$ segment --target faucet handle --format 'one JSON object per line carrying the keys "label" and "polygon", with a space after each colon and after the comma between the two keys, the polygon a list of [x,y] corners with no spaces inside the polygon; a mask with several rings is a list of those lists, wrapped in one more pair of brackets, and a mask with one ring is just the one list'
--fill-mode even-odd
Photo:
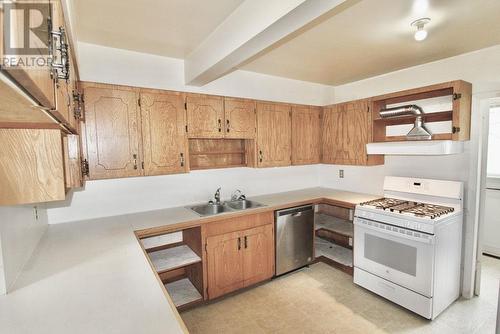
{"label": "faucet handle", "polygon": [[238,189],[232,193],[231,200],[232,201],[242,200],[246,198],[242,191]]}

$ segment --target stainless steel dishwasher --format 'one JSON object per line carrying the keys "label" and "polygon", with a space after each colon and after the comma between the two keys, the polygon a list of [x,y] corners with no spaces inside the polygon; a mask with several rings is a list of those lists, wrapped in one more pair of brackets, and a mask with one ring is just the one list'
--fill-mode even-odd
{"label": "stainless steel dishwasher", "polygon": [[276,276],[280,275],[307,265],[313,260],[314,221],[314,208],[311,204],[305,206],[297,207],[281,210],[275,212],[276,258]]}

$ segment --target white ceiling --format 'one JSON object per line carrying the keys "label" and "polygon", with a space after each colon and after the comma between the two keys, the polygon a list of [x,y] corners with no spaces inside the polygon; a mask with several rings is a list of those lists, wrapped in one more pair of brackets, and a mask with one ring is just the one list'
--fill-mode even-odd
{"label": "white ceiling", "polygon": [[[278,76],[333,85],[341,84],[440,59],[500,43],[500,0],[349,0],[342,11],[337,10],[321,20],[310,25],[241,66],[242,69]],[[76,37],[80,41],[177,58],[184,58],[200,44],[244,0],[105,0],[78,0],[74,1]],[[424,42],[415,42],[410,24],[414,19],[427,16],[433,19],[428,26],[429,36]]]}
{"label": "white ceiling", "polygon": [[77,40],[85,42],[177,58],[183,58],[205,39],[231,12],[241,4],[244,0],[117,0],[75,0],[74,4],[76,32]]}
{"label": "white ceiling", "polygon": [[[337,85],[452,56],[500,43],[500,0],[362,0],[287,42],[269,51],[241,68],[247,70],[296,79],[333,85]],[[414,30],[409,26],[412,21],[422,17],[431,17],[431,22],[426,26],[429,33],[428,38],[422,42],[416,42],[413,38]]]}

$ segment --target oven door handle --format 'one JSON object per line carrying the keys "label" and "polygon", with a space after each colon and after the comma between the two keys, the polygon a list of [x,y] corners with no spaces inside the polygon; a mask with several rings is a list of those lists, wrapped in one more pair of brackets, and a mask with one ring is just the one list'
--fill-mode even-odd
{"label": "oven door handle", "polygon": [[[422,243],[430,244],[434,244],[435,239],[435,235],[428,235],[428,238],[423,238],[410,235],[403,233],[392,231],[392,225],[390,230],[386,230],[388,229],[373,226],[366,223],[365,224],[366,220],[363,222],[355,220],[354,224],[359,226],[361,228],[369,230],[376,231],[380,233],[390,235],[399,238],[407,239]],[[416,232],[421,234],[426,235],[425,233],[421,232]],[[412,233],[416,233],[413,230]],[[406,231],[407,229],[402,228]],[[399,227],[395,227],[399,229]]]}

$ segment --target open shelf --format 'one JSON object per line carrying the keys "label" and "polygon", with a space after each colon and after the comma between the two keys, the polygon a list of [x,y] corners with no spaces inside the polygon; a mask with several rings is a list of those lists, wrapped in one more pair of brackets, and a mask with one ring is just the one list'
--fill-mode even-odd
{"label": "open shelf", "polygon": [[173,270],[178,268],[196,263],[201,262],[201,258],[187,245],[182,245],[174,247],[155,251],[149,253],[149,256],[154,266],[156,271],[159,273],[166,271]]}
{"label": "open shelf", "polygon": [[318,213],[315,218],[315,230],[323,229],[348,237],[353,238],[353,223],[348,220],[336,217],[331,216],[326,214]]}
{"label": "open shelf", "polygon": [[253,167],[255,163],[255,141],[242,139],[189,139],[189,153],[190,169],[195,170],[242,167]]}
{"label": "open shelf", "polygon": [[170,296],[174,305],[178,308],[191,304],[202,301],[204,299],[200,293],[188,278],[183,278],[178,280],[164,284],[166,289]]}
{"label": "open shelf", "polygon": [[432,135],[431,140],[453,140],[457,141],[470,140],[470,125],[471,105],[472,85],[467,82],[458,80],[383,95],[372,98],[372,119],[373,129],[372,142],[384,142],[413,140],[407,138],[406,133],[410,130],[405,127],[414,123],[416,115],[409,115],[387,118],[380,118],[380,111],[385,108],[413,104],[420,106],[424,112],[421,116],[424,124]]}
{"label": "open shelf", "polygon": [[315,237],[315,254],[317,258],[323,256],[337,263],[346,267],[353,267],[353,253],[352,249],[345,248],[327,240],[319,237]]}

